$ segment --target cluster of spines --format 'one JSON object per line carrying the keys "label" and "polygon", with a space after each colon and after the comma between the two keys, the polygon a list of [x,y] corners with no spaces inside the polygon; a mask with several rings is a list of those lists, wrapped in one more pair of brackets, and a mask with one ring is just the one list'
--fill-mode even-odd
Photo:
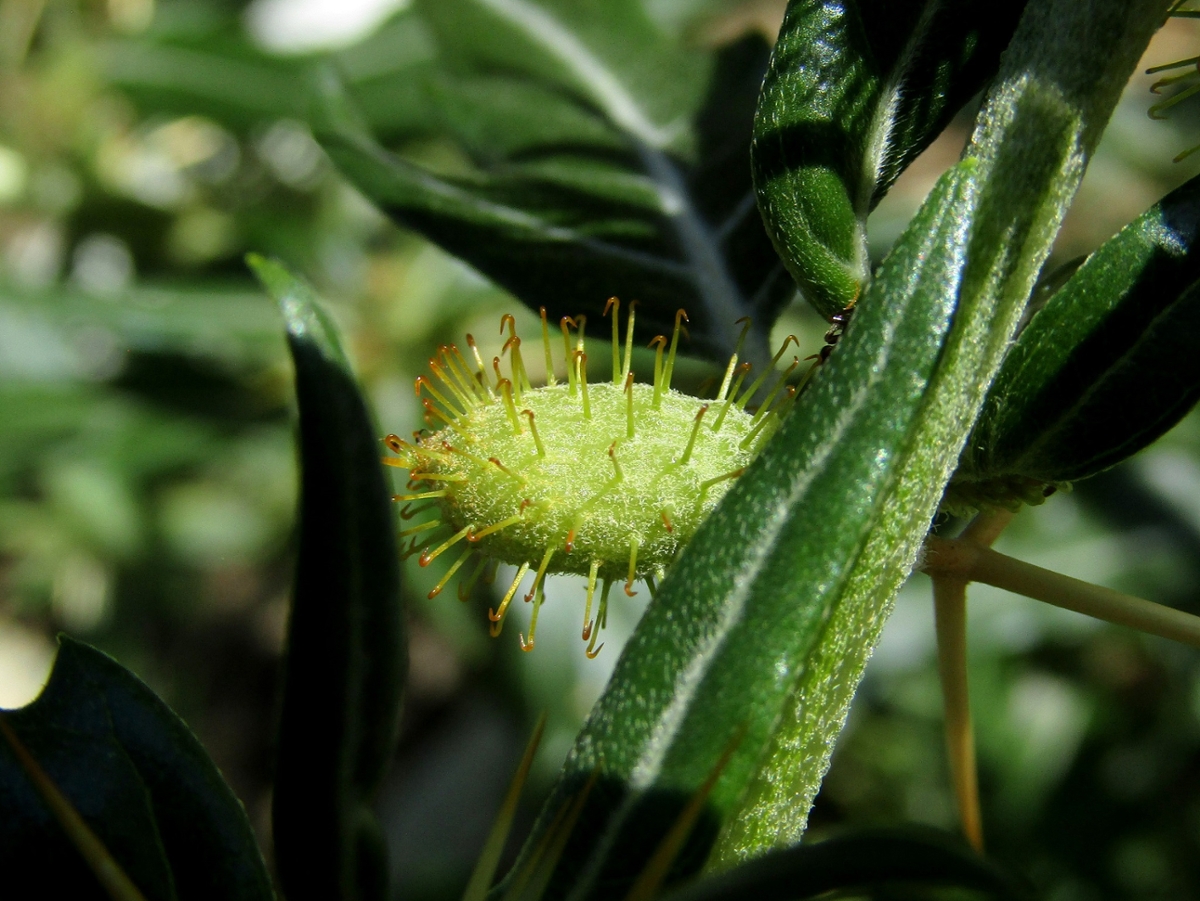
{"label": "cluster of spines", "polygon": [[[546,456],[532,409],[521,409],[525,392],[535,390],[525,367],[513,315],[503,315],[499,332],[510,331],[499,356],[493,357],[494,384],[473,335],[466,336],[474,367],[455,345],[443,345],[428,365],[434,379],[418,375],[414,386],[430,430],[451,431],[469,445],[473,439],[458,421],[480,406],[501,403],[516,436],[524,433],[521,419],[525,419],[538,457]],[[753,366],[738,359],[750,327],[749,318],[737,321],[743,328],[714,400],[700,405],[677,465],[687,464],[708,411],[716,404],[718,411],[709,429],[719,432],[732,406],[744,411],[774,371],[778,377],[763,398],[739,447],[755,453],[787,412],[813,372],[812,368],[797,386],[786,381],[801,363],[797,358],[781,373],[775,367],[795,337],[787,337],[767,368],[743,391],[742,386]],[[483,458],[443,439],[440,449],[432,447],[424,430],[415,432],[413,444],[389,434],[384,443],[397,457],[384,458],[385,464],[410,470],[407,493],[395,495],[392,500],[405,504],[400,514],[404,521],[438,508],[448,493],[445,482],[466,482],[466,476],[421,471],[420,463],[461,454],[481,466],[493,466],[523,487],[526,480],[495,457]],[[459,599],[465,602],[478,582],[493,583],[499,562],[476,554],[476,544],[485,537],[519,522],[538,505],[526,498],[517,514],[476,531],[476,524],[467,524],[433,547],[436,530],[449,524],[437,517],[399,531],[400,538],[412,541],[401,553],[406,558],[418,553],[422,568],[465,539],[467,545],[428,594],[437,597],[474,554],[479,560],[457,587]],[[627,439],[635,436],[632,359],[636,301],[629,305],[622,355],[618,298],[609,298],[603,315],[612,314],[613,385],[623,385],[627,401]],[[586,315],[560,319],[569,395],[579,398],[584,419],[591,419],[584,338]],[[596,639],[606,624],[610,590],[616,580],[598,577],[603,560],[592,560],[589,569],[582,633],[588,657],[595,657],[603,646]],[[680,333],[686,333],[687,312],[678,310],[670,343],[662,334],[648,344],[656,349],[652,409],[657,410],[672,380]],[[547,570],[558,547],[553,543],[546,547],[524,600],[533,604],[528,640],[519,635],[521,650],[532,650]],[[625,478],[617,455],[618,439],[607,450],[614,469],[614,478],[581,507],[562,544],[564,553],[572,552],[577,529],[590,506]],[[522,562],[497,608],[488,609],[492,637],[500,635],[505,615],[522,581],[534,565]],[[544,308],[540,309],[547,386],[556,385],[549,323]],[[641,538],[631,534],[624,592],[632,598]],[[709,489],[742,473],[740,467],[700,483],[696,504],[702,505]],[[667,532],[674,532],[670,510],[663,509],[660,517]],[[597,584],[602,585],[597,616],[591,618]],[[509,378],[501,371],[501,356],[509,355]],[[644,577],[652,596],[657,588],[653,574]]]}

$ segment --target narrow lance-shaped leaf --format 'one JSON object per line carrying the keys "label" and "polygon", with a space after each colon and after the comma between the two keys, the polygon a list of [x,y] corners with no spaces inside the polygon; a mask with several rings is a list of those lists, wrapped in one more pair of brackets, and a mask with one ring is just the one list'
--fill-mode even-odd
{"label": "narrow lance-shaped leaf", "polygon": [[[915,554],[1016,326],[1090,156],[1134,66],[1165,13],[1167,0],[1095,0],[1083,6],[1074,0],[1038,0],[1027,8],[979,115],[966,157],[978,161],[969,245],[953,330],[944,348],[889,501],[896,511],[880,521],[855,561],[843,602],[825,623],[825,635],[776,727],[771,747],[720,840],[709,866],[721,867],[799,840],[833,743],[845,717],[863,659],[878,633],[904,571]],[[893,285],[871,288],[866,297],[906,297],[905,279]],[[885,260],[878,281],[890,268]]]}
{"label": "narrow lance-shaped leaf", "polygon": [[870,0],[830,2],[791,0],[764,84],[756,118],[752,153],[760,206],[773,242],[808,301],[828,318],[856,300],[870,277],[865,228],[867,215],[908,164],[941,132],[955,112],[994,75],[1002,49],[1007,45],[1025,3],[984,4],[930,0]]}
{"label": "narrow lance-shaped leaf", "polygon": [[[106,79],[127,94],[145,115],[203,115],[244,135],[280,119],[306,120],[311,100],[304,71],[314,63],[312,57],[283,56],[264,50],[248,38],[239,10],[208,8],[203,26],[151,29],[143,34],[106,41],[100,45],[99,61]],[[369,37],[340,52],[322,56],[340,67],[351,93],[373,127],[390,139],[419,137],[435,132],[438,120],[430,108],[427,85],[435,54],[429,31],[414,13],[401,11]]]}
{"label": "narrow lance-shaped leaf", "polygon": [[[755,774],[783,708],[825,635],[825,625],[842,600],[866,535],[899,512],[889,498],[948,327],[965,248],[972,194],[971,164],[965,164],[944,179],[891,256],[879,283],[891,287],[903,280],[911,287],[903,297],[867,297],[841,348],[773,440],[738,482],[676,563],[648,609],[568,759],[563,778],[545,810],[552,811],[598,769],[601,778],[583,815],[592,828],[568,845],[554,896],[599,897],[632,880],[683,805],[703,782],[736,735],[742,734],[708,801],[706,811],[677,864],[675,877],[698,867]],[[915,539],[893,561],[893,583],[904,576],[904,551],[915,552]]]}
{"label": "narrow lance-shaped leaf", "polygon": [[1200,179],[1193,179],[1170,194],[1099,248],[1030,320],[1004,362],[966,451],[959,474],[966,483],[1018,476],[1045,482],[1071,481],[1093,475],[1142,449],[1171,427],[1200,399],[1200,359],[1195,346],[1200,320]]}
{"label": "narrow lance-shaped leaf", "polygon": [[[106,655],[64,636],[48,685],[30,706],[4,714],[6,723],[146,899],[221,899],[264,901],[273,898],[271,882],[243,808],[187,726],[136,677]],[[57,896],[85,899],[106,897],[4,741],[0,739],[0,894],[5,895],[21,885],[41,885]]]}
{"label": "narrow lance-shaped leaf", "polygon": [[750,182],[748,156],[753,107],[768,52],[760,39],[747,40],[713,55],[687,47],[659,32],[637,0],[590,4],[546,0],[464,0],[460,3],[423,3],[418,7],[436,37],[446,71],[433,81],[432,101],[447,136],[472,164],[468,172],[437,173],[388,152],[362,127],[336,85],[326,80],[316,134],[336,164],[366,195],[403,225],[414,229],[465,260],[534,309],[544,306],[553,318],[583,312],[596,320],[609,296],[639,302],[637,326],[643,340],[669,331],[677,308],[688,310],[693,350],[726,358],[736,341],[735,320],[749,315],[755,324],[748,355],[760,363],[770,325],[794,290],[762,227]]}
{"label": "narrow lance-shaped leaf", "polygon": [[798,840],[857,681],[899,586],[910,570],[940,498],[1092,148],[1126,78],[1166,8],[1162,2],[1039,0],[1022,22],[997,86],[985,106],[967,160],[944,178],[880,271],[828,366],[682,556],[646,613],[571,755],[546,811],[551,812],[595,772],[599,779],[582,821],[591,825],[567,847],[551,897],[594,898],[619,893],[735,734],[745,733],[710,797],[707,813],[677,863],[677,875],[700,865],[717,833],[707,866],[720,870]]}
{"label": "narrow lance-shaped leaf", "polygon": [[858,0],[858,8],[869,53],[881,78],[882,90],[871,125],[879,148],[870,207],[874,207],[908,165],[941,133],[958,111],[996,75],[1002,53],[1011,40],[1028,0],[1012,0],[997,5],[958,0]]}
{"label": "narrow lance-shaped leaf", "polygon": [[310,287],[275,262],[252,256],[249,263],[282,308],[295,367],[302,480],[298,554],[289,626],[273,798],[273,824],[277,866],[284,889],[292,897],[380,901],[388,896],[385,850],[369,802],[394,753],[398,733],[401,693],[406,665],[393,515],[380,460],[380,442],[328,317],[321,310]]}

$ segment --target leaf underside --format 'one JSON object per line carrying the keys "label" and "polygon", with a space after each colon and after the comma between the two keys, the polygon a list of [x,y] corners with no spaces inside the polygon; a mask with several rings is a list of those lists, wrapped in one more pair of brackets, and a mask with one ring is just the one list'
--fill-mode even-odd
{"label": "leaf underside", "polygon": [[755,182],[768,232],[805,298],[828,318],[857,300],[871,276],[866,244],[866,217],[905,168],[939,135],[957,111],[992,78],[1026,3],[944,3],[931,0],[876,0],[831,2],[792,0],[765,79],[756,117],[752,152]]}

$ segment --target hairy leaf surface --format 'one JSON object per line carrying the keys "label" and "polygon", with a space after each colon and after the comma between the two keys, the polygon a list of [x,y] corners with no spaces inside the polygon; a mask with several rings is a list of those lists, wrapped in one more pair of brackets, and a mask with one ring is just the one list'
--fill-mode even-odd
{"label": "hairy leaf surface", "polygon": [[770,63],[756,116],[752,154],[760,206],[771,237],[804,295],[823,314],[830,317],[858,298],[870,276],[865,229],[866,217],[906,166],[939,134],[959,108],[995,74],[1000,54],[1009,41],[1025,3],[987,4],[930,0],[874,0],[827,2],[792,0]]}
{"label": "hairy leaf surface", "polygon": [[1164,0],[1102,0],[1083,8],[1071,0],[1043,0],[1023,18],[995,87],[985,103],[966,160],[944,177],[882,266],[830,361],[746,474],[736,483],[667,577],[618,663],[613,679],[582,732],[540,823],[543,831],[557,811],[592,781],[582,819],[594,825],[568,843],[551,892],[553,897],[608,898],[630,882],[678,813],[712,776],[716,780],[688,844],[676,860],[676,876],[702,865],[718,871],[798,841],[861,672],[899,586],[906,577],[1100,132],[1133,66],[1165,11]]}

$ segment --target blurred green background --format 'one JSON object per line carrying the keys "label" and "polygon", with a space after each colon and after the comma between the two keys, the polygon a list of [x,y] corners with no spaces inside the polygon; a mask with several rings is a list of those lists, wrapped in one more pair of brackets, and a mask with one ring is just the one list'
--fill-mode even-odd
{"label": "blurred green background", "polygon": [[[488,357],[499,350],[498,318],[519,306],[469,268],[386,220],[336,174],[308,130],[305,71],[322,58],[339,67],[376,134],[409,157],[450,169],[464,164],[442,139],[424,73],[438,66],[439,47],[404,0],[61,0],[0,0],[0,707],[25,704],[46,678],[58,630],[100,646],[137,672],[189,721],[240,795],[267,849],[273,703],[289,586],[295,494],[290,375],[277,311],[251,280],[241,258],[249,250],[276,255],[305,273],[331,302],[383,431],[407,432],[420,425],[411,385],[435,347],[474,332]],[[971,589],[972,683],[989,849],[1055,900],[1200,898],[1200,653],[986,589]],[[527,820],[602,686],[647,594],[614,605],[601,658],[586,661],[579,635],[584,587],[576,579],[551,579],[536,653],[520,654],[512,623],[498,641],[487,638],[485,591],[461,605],[451,592],[425,599],[438,574],[407,566],[413,658],[402,748],[379,801],[403,898],[452,898],[461,888],[536,714],[547,709],[551,723],[530,792]],[[998,549],[1053,569],[1200,613],[1200,418],[1194,414],[1151,450],[1018,518]],[[942,741],[928,580],[917,575],[905,589],[870,667],[812,819],[814,838],[848,825],[911,822],[955,828]],[[1171,161],[1200,140],[1195,102],[1181,103],[1164,123],[1147,119],[1152,77],[1134,77],[1060,237],[1052,266],[1086,253],[1174,186],[1200,171],[1200,156]],[[778,0],[643,0],[653,19],[699,52],[754,30],[769,35],[783,16]],[[873,251],[880,256],[965,141],[970,117],[962,117],[899,181],[871,221]],[[1200,42],[1196,23],[1174,19],[1146,53],[1145,67],[1194,55]],[[798,303],[780,319],[777,338],[794,331],[809,353],[818,349],[824,324]],[[699,362],[682,374],[698,383],[711,372]]]}

